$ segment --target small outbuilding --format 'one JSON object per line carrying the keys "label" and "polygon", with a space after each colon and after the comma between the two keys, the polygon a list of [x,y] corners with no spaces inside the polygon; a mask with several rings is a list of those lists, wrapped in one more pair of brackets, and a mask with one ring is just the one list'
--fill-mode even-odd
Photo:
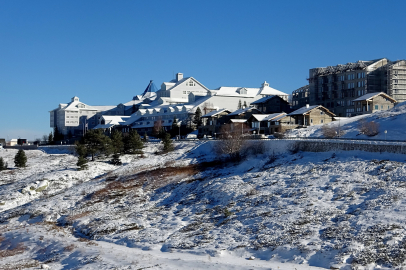
{"label": "small outbuilding", "polygon": [[393,108],[397,101],[393,98],[386,94],[382,92],[376,92],[374,93],[369,93],[357,98],[353,100],[354,104],[354,111],[353,115],[355,116],[356,115],[369,114],[377,111],[386,110]]}
{"label": "small outbuilding", "polygon": [[315,105],[309,106],[307,103],[307,105],[287,115],[288,116],[292,117],[295,121],[295,125],[306,127],[304,126],[309,126],[321,124],[325,124],[334,121],[335,114],[330,111],[326,108],[321,105]]}

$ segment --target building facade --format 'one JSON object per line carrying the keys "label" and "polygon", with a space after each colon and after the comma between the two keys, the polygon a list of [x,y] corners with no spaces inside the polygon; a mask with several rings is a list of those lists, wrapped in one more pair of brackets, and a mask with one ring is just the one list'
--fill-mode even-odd
{"label": "building facade", "polygon": [[383,92],[400,102],[406,101],[406,61],[402,60],[393,62],[385,58],[368,61],[358,61],[354,63],[348,63],[344,65],[330,66],[322,68],[309,69],[309,105],[322,105],[338,116],[344,116],[349,117],[355,115],[354,99],[369,93],[379,92]]}

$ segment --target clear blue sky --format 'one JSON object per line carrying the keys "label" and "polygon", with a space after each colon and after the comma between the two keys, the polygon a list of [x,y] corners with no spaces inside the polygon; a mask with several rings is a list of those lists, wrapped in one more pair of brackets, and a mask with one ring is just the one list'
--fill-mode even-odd
{"label": "clear blue sky", "polygon": [[384,57],[394,60],[406,58],[405,14],[406,2],[402,1],[232,1],[62,1],[0,0],[0,138],[34,138],[50,132],[48,111],[57,107],[59,103],[67,103],[75,94],[88,105],[114,105],[131,100],[134,95],[142,93],[151,78],[158,87],[162,82],[172,79],[175,72],[182,72],[186,76],[192,76],[211,89],[221,86],[259,87],[265,79],[274,88],[289,93],[307,83],[306,79],[310,68]]}

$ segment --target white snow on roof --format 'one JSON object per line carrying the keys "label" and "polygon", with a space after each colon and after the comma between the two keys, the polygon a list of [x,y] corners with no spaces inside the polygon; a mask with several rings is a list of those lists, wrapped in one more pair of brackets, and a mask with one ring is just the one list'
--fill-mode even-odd
{"label": "white snow on roof", "polygon": [[256,104],[263,103],[276,96],[274,96],[274,95],[272,96],[266,96],[259,99],[251,103],[252,104]]}
{"label": "white snow on roof", "polygon": [[375,92],[373,93],[369,93],[359,97],[358,98],[353,100],[354,101],[363,101],[370,100],[375,97],[379,95],[384,95],[386,97],[395,100],[386,94],[382,92]]}
{"label": "white snow on roof", "polygon": [[252,116],[257,120],[261,122],[262,121],[268,121],[273,120],[278,117],[282,116],[282,118],[286,116],[286,113],[282,113],[284,112],[280,113],[266,114],[253,114]]}
{"label": "white snow on roof", "polygon": [[223,112],[227,111],[230,112],[226,109],[220,109],[218,110],[212,111],[202,116],[202,118],[206,118],[209,117],[214,116]]}
{"label": "white snow on roof", "polygon": [[[219,96],[237,96],[250,97],[254,97],[258,95],[260,91],[260,88],[254,88],[236,87],[221,87],[217,89],[216,95]],[[242,91],[246,90],[246,94],[242,94],[239,92],[244,92]]]}
{"label": "white snow on roof", "polygon": [[319,107],[321,105],[313,105],[308,107],[306,106],[305,106],[296,110],[295,111],[290,113],[291,114],[287,114],[290,116],[291,115],[302,115],[306,113],[315,108]]}
{"label": "white snow on roof", "polygon": [[246,108],[240,109],[233,112],[228,115],[231,115],[229,116],[242,114],[253,109],[256,109],[252,107],[248,107]]}
{"label": "white snow on roof", "polygon": [[230,119],[231,122],[236,123],[242,123],[247,122],[247,119]]}
{"label": "white snow on roof", "polygon": [[260,94],[263,95],[274,95],[283,96],[287,96],[289,95],[283,92],[273,88],[265,85],[265,86],[262,87],[261,90]]}

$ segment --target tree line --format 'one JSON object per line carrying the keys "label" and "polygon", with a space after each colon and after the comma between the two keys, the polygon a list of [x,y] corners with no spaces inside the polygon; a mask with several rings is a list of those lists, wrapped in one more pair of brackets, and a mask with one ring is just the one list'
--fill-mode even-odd
{"label": "tree line", "polygon": [[[87,168],[88,158],[89,156],[93,162],[97,156],[106,158],[112,156],[110,163],[114,165],[121,165],[122,163],[120,157],[121,155],[126,154],[138,155],[142,157],[143,153],[144,143],[147,139],[146,133],[143,139],[134,128],[127,134],[123,135],[120,131],[116,130],[113,131],[110,136],[105,135],[101,129],[88,131],[80,141],[76,143],[75,149],[78,156],[78,160],[77,165],[81,171]],[[167,152],[174,150],[172,141],[169,133],[167,133],[162,129],[160,134],[164,146],[162,151]]]}

